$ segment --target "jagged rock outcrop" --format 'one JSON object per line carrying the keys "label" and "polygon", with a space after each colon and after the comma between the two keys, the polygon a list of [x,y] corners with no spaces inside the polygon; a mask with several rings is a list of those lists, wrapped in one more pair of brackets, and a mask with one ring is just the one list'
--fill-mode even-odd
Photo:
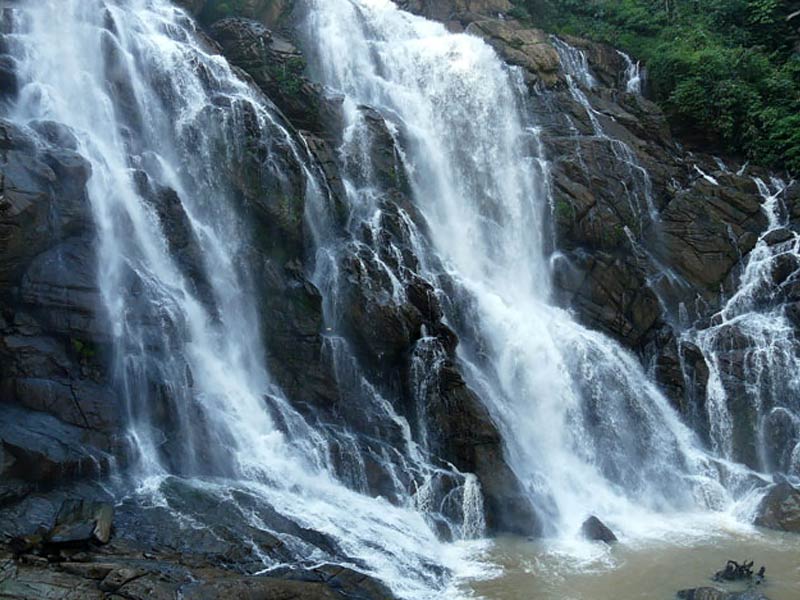
{"label": "jagged rock outcrop", "polygon": [[6,121],[0,121],[0,442],[3,454],[3,490],[13,496],[30,485],[53,486],[60,480],[104,470],[116,448],[121,409],[116,395],[109,386],[101,350],[110,337],[99,311],[102,304],[94,275],[96,259],[93,249],[93,223],[85,186],[90,174],[89,164],[76,152],[77,142],[65,128],[50,122],[37,123],[34,129],[24,130]]}
{"label": "jagged rock outcrop", "polygon": [[767,528],[796,533],[800,533],[800,491],[789,483],[785,481],[777,484],[770,489],[759,505],[755,524]]}
{"label": "jagged rock outcrop", "polygon": [[246,72],[261,89],[283,112],[295,127],[322,135],[337,127],[338,102],[324,95],[320,87],[309,80],[305,75],[306,62],[302,54],[290,40],[272,31],[260,22],[242,18],[227,18],[214,23],[210,30],[213,37],[220,45],[225,56],[231,63]]}

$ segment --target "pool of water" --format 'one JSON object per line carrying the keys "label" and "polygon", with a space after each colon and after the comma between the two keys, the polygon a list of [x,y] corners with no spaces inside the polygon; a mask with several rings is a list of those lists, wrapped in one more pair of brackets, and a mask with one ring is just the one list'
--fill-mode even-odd
{"label": "pool of water", "polygon": [[710,580],[713,574],[724,567],[727,560],[754,560],[756,570],[763,564],[767,569],[767,577],[761,589],[770,600],[800,600],[800,535],[786,534],[747,527],[720,528],[693,535],[678,531],[651,539],[623,540],[612,547],[578,539],[563,541],[532,541],[515,538],[501,538],[483,550],[481,558],[488,566],[494,566],[482,580],[463,583],[463,595],[493,600],[672,600],[679,589],[707,586],[715,586],[733,591],[745,589],[743,584],[723,586]]}

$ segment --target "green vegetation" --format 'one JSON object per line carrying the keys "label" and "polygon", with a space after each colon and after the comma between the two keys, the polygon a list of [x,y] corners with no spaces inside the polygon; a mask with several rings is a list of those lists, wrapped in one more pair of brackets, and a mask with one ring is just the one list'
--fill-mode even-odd
{"label": "green vegetation", "polygon": [[72,348],[79,358],[83,361],[91,361],[97,354],[97,349],[91,342],[83,341],[73,338],[69,341],[71,341]]}
{"label": "green vegetation", "polygon": [[297,56],[288,58],[284,61],[279,63],[268,63],[268,68],[270,75],[276,82],[279,87],[281,93],[287,96],[297,96],[301,93],[304,82],[304,74],[306,67],[306,63],[303,57]]}
{"label": "green vegetation", "polygon": [[569,203],[562,199],[560,199],[556,202],[555,211],[556,215],[559,220],[570,221],[574,219],[574,211],[573,207]]}
{"label": "green vegetation", "polygon": [[800,54],[797,50],[800,16],[788,22],[787,16],[800,9],[800,2],[785,0],[515,0],[514,15],[551,31],[571,34],[609,43],[626,51],[646,64],[648,73],[648,95],[663,106],[676,130],[718,145],[728,152],[740,154],[761,164],[800,173]]}
{"label": "green vegetation", "polygon": [[252,2],[248,0],[212,0],[207,2],[201,14],[201,19],[206,22],[212,22],[219,19],[234,16],[243,16],[248,14]]}

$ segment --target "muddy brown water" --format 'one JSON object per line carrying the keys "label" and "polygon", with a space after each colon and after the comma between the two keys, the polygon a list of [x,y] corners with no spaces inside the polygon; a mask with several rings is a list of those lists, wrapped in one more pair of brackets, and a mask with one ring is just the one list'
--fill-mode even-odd
{"label": "muddy brown water", "polygon": [[767,566],[767,578],[760,587],[769,600],[800,600],[800,536],[762,530],[753,530],[746,532],[718,532],[703,540],[656,540],[633,543],[621,543],[609,548],[602,545],[577,542],[570,544],[514,539],[500,539],[484,552],[483,559],[497,568],[493,577],[464,584],[463,593],[487,600],[673,600],[679,589],[710,586],[736,591],[746,589],[744,584],[719,585],[710,578],[729,558],[737,561],[754,560],[756,571],[761,564]]}

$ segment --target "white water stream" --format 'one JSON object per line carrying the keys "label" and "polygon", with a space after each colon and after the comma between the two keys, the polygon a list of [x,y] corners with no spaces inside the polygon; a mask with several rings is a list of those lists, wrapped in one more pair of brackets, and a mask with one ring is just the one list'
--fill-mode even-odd
{"label": "white water stream", "polygon": [[[22,4],[12,41],[23,88],[9,118],[24,126],[45,118],[63,124],[77,135],[80,153],[93,165],[89,194],[97,228],[98,280],[112,329],[117,380],[129,411],[132,441],[138,457],[137,481],[157,503],[165,477],[175,473],[227,501],[230,487],[244,487],[299,524],[334,537],[349,558],[407,598],[442,598],[453,577],[478,577],[481,565],[467,559],[468,543],[447,544],[436,538],[420,497],[409,495],[398,505],[353,491],[333,477],[327,436],[304,421],[271,381],[260,336],[254,334],[259,318],[254,282],[245,261],[251,230],[241,220],[233,175],[255,128],[259,144],[287,146],[308,180],[307,202],[322,201],[308,158],[266,102],[198,41],[192,21],[165,0],[44,0]],[[577,554],[596,550],[576,540],[580,523],[596,513],[628,541],[682,534],[692,540],[753,508],[745,468],[709,456],[647,377],[637,359],[608,338],[579,325],[552,302],[544,216],[549,209],[548,171],[535,124],[528,119],[520,76],[478,38],[448,33],[443,26],[400,11],[390,0],[305,0],[311,59],[323,83],[345,94],[346,135],[342,153],[350,152],[366,126],[360,104],[379,108],[400,144],[416,207],[423,217],[429,240],[409,221],[422,276],[436,287],[456,290],[447,306],[447,320],[460,336],[459,358],[471,385],[487,405],[503,434],[509,461],[540,513],[546,532]],[[175,257],[152,195],[172,190],[201,258],[190,270]],[[463,520],[451,528],[468,538],[482,532],[475,480],[463,478]],[[375,197],[348,181],[353,213],[367,221],[379,210]],[[403,457],[419,472],[435,472],[408,437]],[[401,421],[375,392],[365,400]],[[276,425],[264,399],[277,408],[284,426]],[[316,548],[309,561],[334,559]],[[173,434],[159,427],[167,412]],[[639,198],[641,209],[653,210],[648,198]]]}

